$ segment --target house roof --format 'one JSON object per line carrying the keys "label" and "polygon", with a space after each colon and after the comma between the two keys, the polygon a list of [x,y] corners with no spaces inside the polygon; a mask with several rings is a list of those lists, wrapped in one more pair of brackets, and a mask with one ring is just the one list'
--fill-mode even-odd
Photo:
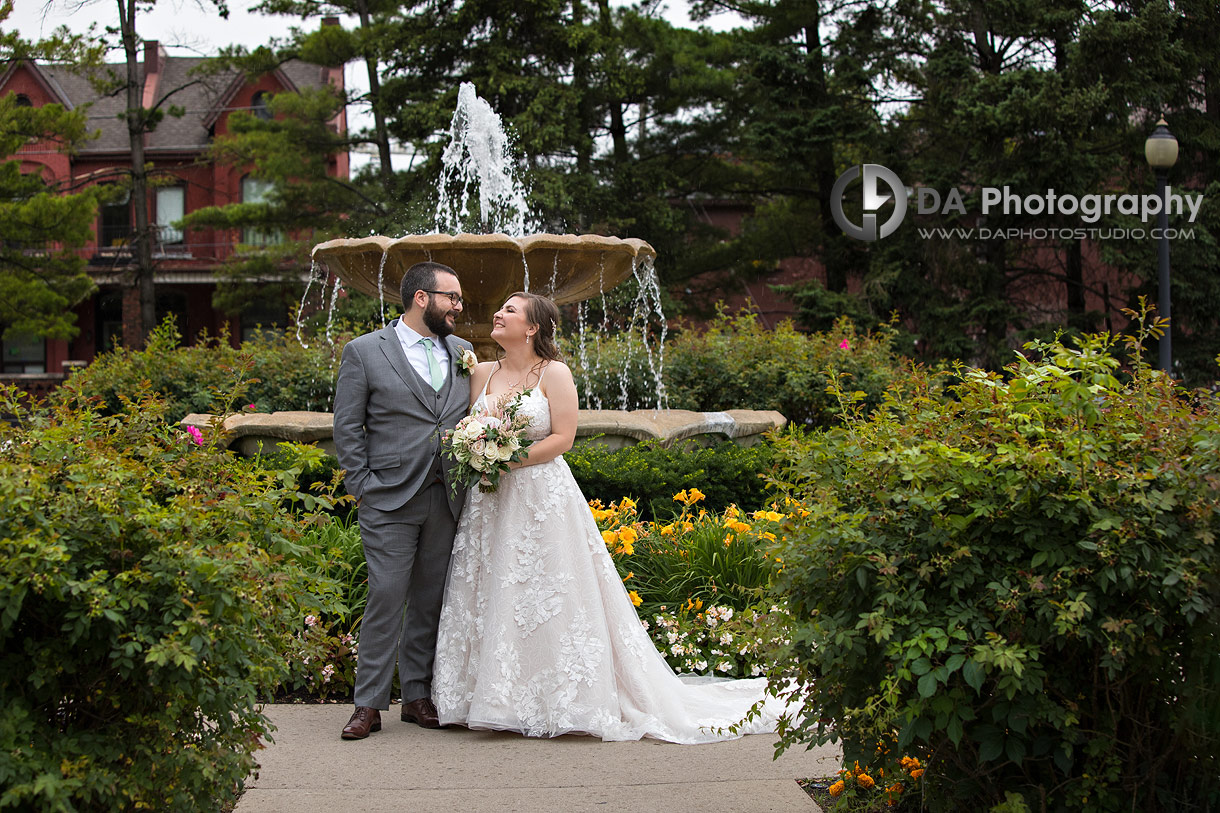
{"label": "house roof", "polygon": [[[158,85],[158,100],[164,98],[164,105],[184,108],[186,112],[180,119],[167,114],[145,141],[147,151],[198,151],[210,145],[209,129],[226,110],[248,109],[237,93],[246,83],[238,72],[227,72],[211,76],[192,75],[193,71],[209,60],[205,58],[162,56],[161,76]],[[37,67],[46,81],[54,85],[69,105],[76,107],[89,103],[90,129],[101,129],[100,137],[82,144],[80,154],[124,152],[129,148],[126,127],[103,126],[116,119],[126,106],[124,95],[99,96],[86,77],[71,72],[66,66],[42,64]],[[293,60],[281,66],[274,74],[286,90],[301,90],[326,85],[326,75],[323,67]],[[122,77],[126,69],[123,63],[108,66]],[[141,85],[143,83],[145,64],[141,63],[138,68]]]}

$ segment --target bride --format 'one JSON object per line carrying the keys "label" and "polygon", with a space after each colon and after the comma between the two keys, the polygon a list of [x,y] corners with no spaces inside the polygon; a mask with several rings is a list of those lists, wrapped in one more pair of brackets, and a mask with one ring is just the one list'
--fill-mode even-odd
{"label": "bride", "polygon": [[766,689],[765,679],[711,682],[676,676],[643,628],[579,487],[561,455],[572,447],[577,426],[578,402],[573,376],[561,359],[553,337],[559,312],[551,300],[532,293],[515,293],[494,316],[491,336],[505,351],[500,361],[480,363],[471,374],[472,411],[481,412],[520,397],[519,412],[530,418],[528,455],[502,476],[497,491],[488,494],[470,488],[455,539],[440,622],[432,692],[441,723],[551,737],[577,731],[609,740],[635,740],[645,736],[678,743],[711,742],[774,729],[779,707],[774,699],[736,734],[723,730],[740,722]]}

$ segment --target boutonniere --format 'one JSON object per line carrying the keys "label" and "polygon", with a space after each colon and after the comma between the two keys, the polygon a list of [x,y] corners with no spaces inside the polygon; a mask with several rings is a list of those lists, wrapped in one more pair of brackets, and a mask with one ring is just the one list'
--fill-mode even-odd
{"label": "boutonniere", "polygon": [[457,366],[461,375],[466,376],[470,376],[478,363],[477,357],[473,351],[463,347],[458,353]]}

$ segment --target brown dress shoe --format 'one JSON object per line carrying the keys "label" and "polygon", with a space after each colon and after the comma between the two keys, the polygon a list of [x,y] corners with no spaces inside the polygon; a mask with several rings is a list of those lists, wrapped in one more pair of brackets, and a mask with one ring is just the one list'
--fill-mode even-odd
{"label": "brown dress shoe", "polygon": [[342,731],[342,739],[363,739],[368,737],[370,733],[381,730],[381,720],[379,710],[370,707],[357,706],[349,721]]}
{"label": "brown dress shoe", "polygon": [[438,718],[437,709],[429,697],[425,697],[403,704],[401,712],[401,719],[405,722],[413,722],[425,728],[442,728]]}

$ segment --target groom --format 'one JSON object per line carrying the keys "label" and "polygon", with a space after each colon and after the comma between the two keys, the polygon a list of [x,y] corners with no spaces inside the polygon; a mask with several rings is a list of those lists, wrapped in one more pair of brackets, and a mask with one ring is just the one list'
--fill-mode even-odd
{"label": "groom", "polygon": [[441,436],[468,411],[470,381],[458,355],[472,346],[451,333],[463,305],[459,280],[451,267],[427,261],[410,267],[400,283],[404,314],[386,327],[354,339],[344,348],[335,391],[334,436],[339,465],[345,470],[345,487],[357,500],[361,538],[367,566],[369,594],[360,630],[355,690],[355,710],[342,732],[343,739],[362,739],[381,728],[380,710],[388,710],[396,661],[403,698],[401,720],[432,728],[440,727],[430,694],[439,617],[456,525],[465,494],[454,494],[444,482],[449,462],[441,457]]}

